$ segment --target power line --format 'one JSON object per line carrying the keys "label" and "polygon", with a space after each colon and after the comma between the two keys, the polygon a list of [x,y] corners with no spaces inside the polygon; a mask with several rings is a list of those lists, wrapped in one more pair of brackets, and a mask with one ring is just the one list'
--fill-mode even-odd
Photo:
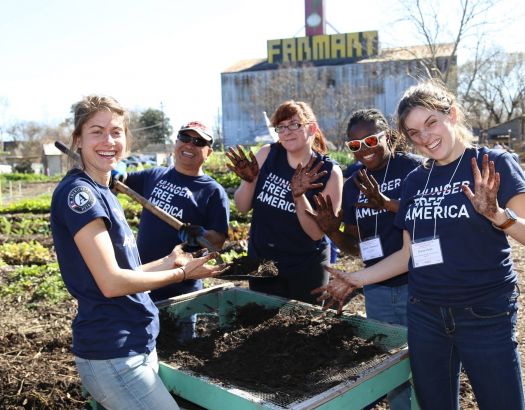
{"label": "power line", "polygon": [[157,127],[163,127],[163,122],[162,122],[149,126],[140,128],[136,128],[131,130],[132,132],[139,131],[140,131]]}

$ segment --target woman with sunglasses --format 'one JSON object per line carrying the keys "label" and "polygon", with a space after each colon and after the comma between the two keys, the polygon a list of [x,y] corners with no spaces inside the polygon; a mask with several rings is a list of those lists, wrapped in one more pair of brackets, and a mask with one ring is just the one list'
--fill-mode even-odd
{"label": "woman with sunglasses", "polygon": [[204,264],[215,254],[195,259],[177,247],[166,252],[161,259],[144,265],[140,260],[134,236],[126,221],[122,207],[110,188],[111,173],[129,146],[129,117],[127,112],[114,98],[102,96],[89,96],[74,105],[74,127],[71,150],[80,154],[81,164],[72,168],[54,190],[51,206],[51,228],[61,274],[67,289],[78,302],[78,311],[73,324],[73,338],[72,349],[79,374],[83,385],[95,400],[107,409],[178,409],[177,404],[158,375],[159,366],[155,344],[159,329],[159,313],[146,291],[188,279],[194,280],[219,274],[219,267]]}
{"label": "woman with sunglasses", "polygon": [[[405,145],[403,140],[392,131],[383,115],[378,109],[365,109],[354,112],[347,126],[347,145],[357,161],[362,162],[362,168],[356,171],[345,183],[343,188],[342,213],[336,216],[332,210],[331,198],[319,196],[315,198],[318,204],[316,212],[308,212],[312,217],[340,250],[353,254],[360,254],[365,266],[372,266],[402,247],[402,230],[394,226],[394,218],[398,210],[402,182],[409,173],[421,164],[422,158],[403,151]],[[407,325],[406,309],[408,297],[408,274],[406,272],[391,279],[364,287],[366,317],[394,324]],[[410,409],[410,386],[406,384],[388,393],[389,404],[392,409]],[[344,222],[344,230],[340,231],[341,222]]]}
{"label": "woman with sunglasses", "polygon": [[[203,165],[213,151],[212,147],[213,139],[211,131],[202,122],[194,121],[180,127],[174,149],[174,158],[175,162],[173,167],[156,167],[137,172],[131,172],[125,178],[125,183],[131,188],[168,213],[188,225],[178,232],[146,209],[142,211],[138,232],[137,241],[138,248],[142,261],[146,263],[157,259],[178,244],[184,242],[188,251],[194,251],[200,248],[195,239],[201,235],[217,249],[221,249],[228,234],[229,214],[229,201],[224,188],[211,177],[204,173]],[[151,292],[151,297],[155,302],[201,289],[203,285],[201,280],[186,280],[186,281],[161,288]],[[182,324],[180,329],[181,341],[193,337],[195,317],[192,317],[191,323]]]}
{"label": "woman with sunglasses", "polygon": [[430,81],[408,88],[397,108],[398,128],[419,151],[429,156],[429,161],[408,175],[403,184],[400,207],[394,224],[403,231],[403,248],[376,264],[359,272],[347,273],[330,269],[335,278],[325,289],[328,294],[320,297],[342,305],[347,293],[355,287],[364,286],[391,278],[409,269],[408,342],[414,386],[421,409],[459,409],[459,377],[462,366],[469,379],[480,409],[525,409],[522,378],[516,331],[519,293],[508,236],[525,245],[525,173],[509,153],[471,145],[472,137],[456,99],[444,86]]}
{"label": "woman with sunglasses", "polygon": [[245,213],[253,208],[253,212],[247,253],[253,257],[275,261],[280,274],[274,278],[254,279],[249,282],[249,289],[315,304],[315,298],[310,294],[313,289],[327,282],[327,276],[322,265],[329,264],[330,250],[324,235],[315,222],[305,214],[305,209],[312,209],[313,194],[323,193],[332,197],[335,209],[339,209],[342,185],[342,171],[326,154],[326,142],[311,108],[307,103],[290,100],[280,105],[271,117],[271,122],[279,137],[279,142],[261,147],[255,156],[251,151],[248,159],[239,145],[237,153],[232,147],[226,155],[233,164],[228,167],[243,180],[235,193],[235,203],[238,210]]}

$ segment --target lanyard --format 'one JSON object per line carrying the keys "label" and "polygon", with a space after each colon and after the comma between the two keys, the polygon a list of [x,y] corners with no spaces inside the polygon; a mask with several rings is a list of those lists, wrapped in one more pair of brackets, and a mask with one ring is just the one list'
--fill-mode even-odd
{"label": "lanyard", "polygon": [[[359,242],[362,242],[361,236],[358,219],[358,208],[356,207],[355,213],[357,230],[359,239]],[[392,156],[389,156],[382,183],[380,187],[381,190],[381,186],[385,183],[390,163]],[[374,237],[377,237],[378,217],[379,212],[376,212],[375,219],[375,226]]]}
{"label": "lanyard", "polygon": [[[466,151],[466,147],[458,162],[450,179],[448,184],[443,187],[443,195],[441,199],[443,199],[445,190],[447,186],[451,188],[451,184],[458,169],[464,155]],[[434,167],[435,161],[434,159],[426,181],[425,186],[420,196],[422,199],[425,194],[426,189],[427,189],[432,171]],[[437,226],[437,220],[434,214],[434,227],[433,238],[436,238]],[[413,230],[412,235],[412,241],[415,242],[415,236],[416,218],[414,218]]]}

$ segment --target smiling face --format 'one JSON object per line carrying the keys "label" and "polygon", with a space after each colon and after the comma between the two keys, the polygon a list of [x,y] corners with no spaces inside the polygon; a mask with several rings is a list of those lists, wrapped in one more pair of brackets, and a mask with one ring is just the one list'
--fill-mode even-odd
{"label": "smiling face", "polygon": [[124,117],[113,112],[104,110],[97,112],[82,125],[81,132],[76,138],[78,139],[77,145],[81,150],[81,156],[85,171],[96,181],[101,184],[108,184],[111,170],[116,168],[117,163],[123,156],[126,150],[126,146],[125,121]]}
{"label": "smiling face", "polygon": [[[201,147],[194,145],[191,140],[187,142],[183,142],[177,138],[174,150],[175,162],[175,168],[182,174],[193,176],[201,175],[203,173],[202,169],[202,165],[213,151],[213,149],[208,145]],[[198,133],[191,131],[184,131],[191,136],[203,140]]]}
{"label": "smiling face", "polygon": [[438,164],[444,165],[449,163],[460,157],[466,146],[458,136],[455,128],[456,122],[456,112],[453,106],[449,114],[438,111],[418,106],[411,109],[405,120],[405,127],[407,135],[419,152],[426,156],[435,160]]}
{"label": "smiling face", "polygon": [[[290,118],[282,121],[276,125],[283,128],[278,134],[281,145],[289,152],[300,152],[306,149],[310,150],[313,143],[314,135],[317,128],[315,123],[305,124],[298,115],[294,115]],[[297,130],[290,130],[286,127],[292,124],[302,124]]]}
{"label": "smiling face", "polygon": [[[363,143],[361,143],[361,147],[359,151],[353,152],[354,158],[365,165],[367,169],[373,171],[381,169],[386,166],[390,155],[390,151],[387,142],[387,137],[385,136],[379,138],[377,147],[368,147]],[[374,122],[370,122],[360,121],[353,125],[348,132],[348,141],[357,140],[363,141],[362,140],[372,135],[378,135],[382,130],[378,129]]]}

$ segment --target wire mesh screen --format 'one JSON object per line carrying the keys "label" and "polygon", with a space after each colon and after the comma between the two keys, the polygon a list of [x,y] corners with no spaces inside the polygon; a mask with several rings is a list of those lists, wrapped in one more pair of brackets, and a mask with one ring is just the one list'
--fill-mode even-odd
{"label": "wire mesh screen", "polygon": [[[182,364],[175,356],[168,359],[185,371],[207,381],[229,389],[234,388],[245,392],[258,399],[271,404],[275,408],[289,408],[295,403],[302,402],[318,395],[341,383],[365,377],[372,377],[381,368],[382,364],[406,346],[406,328],[389,325],[355,316],[344,316],[338,317],[302,303],[288,302],[271,312],[266,308],[264,313],[252,309],[250,320],[243,316],[248,305],[232,307],[228,314],[229,327],[213,329],[209,335],[204,334],[194,342],[198,349],[189,352],[196,355],[198,351],[209,356],[199,358],[200,364],[196,366]],[[176,353],[187,363],[189,350]],[[215,318],[208,309],[206,316],[208,323]],[[253,317],[258,317],[257,323],[252,323]],[[214,321],[219,322],[218,313]],[[210,349],[215,352],[210,356]]]}

